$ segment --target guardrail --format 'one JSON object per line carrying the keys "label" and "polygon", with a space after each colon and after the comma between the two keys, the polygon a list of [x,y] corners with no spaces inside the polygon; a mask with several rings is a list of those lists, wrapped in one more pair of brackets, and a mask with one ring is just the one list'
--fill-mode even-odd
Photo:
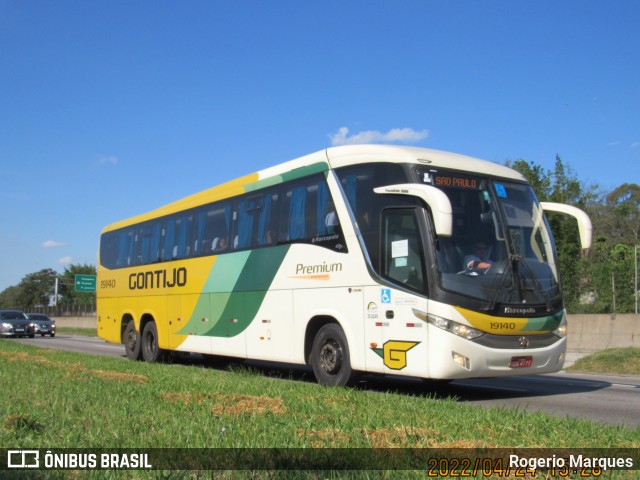
{"label": "guardrail", "polygon": [[635,347],[640,348],[640,315],[632,314],[570,314],[567,319],[568,323],[568,350],[576,352],[591,352],[611,348]]}
{"label": "guardrail", "polygon": [[96,304],[86,304],[84,305],[67,305],[51,306],[43,307],[45,306],[22,308],[16,308],[19,310],[29,313],[42,313],[47,315],[50,317],[96,317]]}

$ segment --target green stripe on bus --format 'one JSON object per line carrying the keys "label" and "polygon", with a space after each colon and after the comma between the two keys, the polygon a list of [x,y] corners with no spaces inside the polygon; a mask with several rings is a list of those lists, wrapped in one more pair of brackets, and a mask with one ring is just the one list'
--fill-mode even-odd
{"label": "green stripe on bus", "polygon": [[328,165],[324,162],[318,162],[307,166],[298,168],[290,172],[285,173],[281,175],[277,175],[256,181],[248,184],[244,186],[245,193],[249,193],[264,188],[280,184],[287,181],[292,180],[321,172],[325,172],[328,171]]}
{"label": "green stripe on bus", "polygon": [[260,189],[280,184],[284,181],[280,175],[270,177],[245,185],[244,188],[245,192],[249,193]]}
{"label": "green stripe on bus", "polygon": [[520,330],[521,332],[534,331],[552,331],[558,328],[562,320],[563,314],[562,310],[550,316],[535,318],[529,318],[527,324]]}
{"label": "green stripe on bus", "polygon": [[278,270],[289,249],[289,245],[222,255],[215,262],[201,295],[187,324],[179,333],[185,335],[191,334],[224,337],[232,337],[244,331],[255,317]]}
{"label": "green stripe on bus", "polygon": [[256,316],[279,268],[289,249],[288,245],[277,247],[252,251],[246,263],[223,312],[221,320],[214,325],[207,335],[222,337],[232,337],[241,333],[249,326]]}
{"label": "green stripe on bus", "polygon": [[303,177],[317,173],[324,172],[328,171],[328,164],[324,162],[318,162],[313,164],[295,169],[289,172],[287,172],[281,175],[284,182],[285,181],[294,180]]}

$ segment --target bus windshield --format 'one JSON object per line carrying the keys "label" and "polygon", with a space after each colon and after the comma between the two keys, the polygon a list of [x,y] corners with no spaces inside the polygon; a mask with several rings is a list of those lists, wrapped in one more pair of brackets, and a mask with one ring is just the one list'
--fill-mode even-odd
{"label": "bus windshield", "polygon": [[541,208],[530,186],[513,182],[492,180],[446,173],[431,175],[429,183],[442,189],[450,199],[453,211],[453,235],[448,238],[438,238],[437,255],[441,286],[444,290],[476,298],[487,303],[487,309],[493,309],[497,304],[508,305],[546,305],[547,309],[551,309],[551,305],[560,295],[559,279],[551,231]]}

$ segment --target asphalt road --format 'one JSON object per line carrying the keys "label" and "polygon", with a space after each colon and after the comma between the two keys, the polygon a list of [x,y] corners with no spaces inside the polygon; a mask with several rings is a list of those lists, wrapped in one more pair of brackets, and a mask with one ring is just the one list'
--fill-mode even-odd
{"label": "asphalt road", "polygon": [[[584,418],[603,423],[636,428],[640,426],[640,377],[626,376],[577,374],[562,372],[555,374],[486,379],[469,379],[453,381],[449,383],[425,382],[395,377],[364,376],[356,388],[383,392],[390,391],[439,398],[455,398],[458,402],[485,407],[513,408],[529,411],[542,411],[562,417],[568,416]],[[125,357],[124,346],[106,343],[100,338],[60,335],[53,338],[48,337],[24,338],[17,341],[47,348],[52,348],[91,354]],[[244,362],[268,376],[305,381],[314,381],[311,371],[305,367],[259,362]],[[202,363],[203,359],[198,354],[180,357],[179,363]],[[210,368],[220,368],[212,364]]]}

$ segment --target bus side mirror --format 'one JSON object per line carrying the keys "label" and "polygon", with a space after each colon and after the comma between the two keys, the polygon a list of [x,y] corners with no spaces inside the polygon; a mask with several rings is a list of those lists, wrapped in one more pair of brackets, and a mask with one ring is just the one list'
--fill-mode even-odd
{"label": "bus side mirror", "polygon": [[429,185],[411,184],[400,184],[375,188],[374,192],[378,194],[385,194],[404,195],[417,197],[424,201],[430,208],[433,217],[436,234],[443,237],[451,237],[453,220],[451,203],[445,193],[438,189]]}
{"label": "bus side mirror", "polygon": [[551,211],[571,216],[577,219],[582,250],[590,249],[592,242],[592,224],[588,215],[579,208],[565,204],[546,202],[540,202],[540,205],[544,211]]}

